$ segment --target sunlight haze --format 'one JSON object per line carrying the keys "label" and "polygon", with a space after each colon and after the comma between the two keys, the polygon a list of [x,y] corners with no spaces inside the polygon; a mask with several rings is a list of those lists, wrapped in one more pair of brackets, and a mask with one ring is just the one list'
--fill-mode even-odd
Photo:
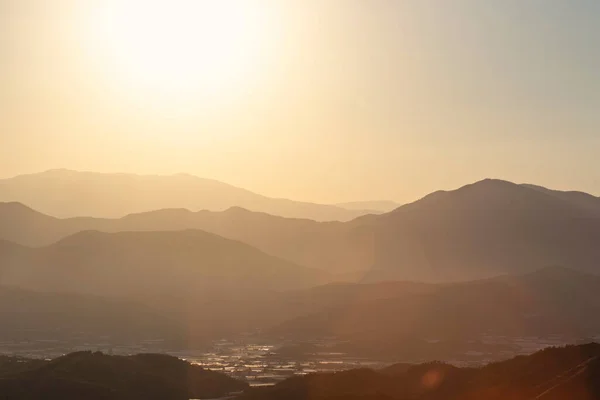
{"label": "sunlight haze", "polygon": [[600,103],[598,1],[450,1],[266,0],[82,1],[0,0],[0,85],[0,177],[64,168],[93,171],[156,174],[188,173],[225,182],[269,196],[328,203],[362,200],[411,201],[435,189],[448,189],[487,177],[537,183],[560,189],[578,189],[599,195]]}
{"label": "sunlight haze", "polygon": [[0,399],[10,400],[600,400],[600,0],[0,0]]}

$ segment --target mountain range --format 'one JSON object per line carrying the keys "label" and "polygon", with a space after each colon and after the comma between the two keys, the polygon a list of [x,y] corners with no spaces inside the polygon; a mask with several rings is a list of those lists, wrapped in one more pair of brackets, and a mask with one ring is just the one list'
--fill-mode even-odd
{"label": "mountain range", "polygon": [[[600,199],[584,193],[555,191],[537,186],[516,184],[498,180],[483,180],[452,191],[440,191],[381,215],[363,215],[348,222],[287,218],[235,207],[219,212],[164,209],[112,218],[58,218],[41,213],[21,203],[0,203],[0,284],[27,291],[8,298],[19,314],[18,297],[31,298],[31,310],[40,310],[40,321],[54,321],[51,309],[39,308],[41,292],[81,296],[81,304],[90,304],[90,314],[110,315],[112,301],[124,301],[123,313],[113,319],[97,318],[110,326],[145,307],[151,313],[139,311],[140,316],[157,314],[157,325],[147,325],[150,332],[161,332],[161,327],[170,323],[174,332],[166,330],[161,335],[174,338],[184,331],[183,345],[195,348],[216,337],[259,329],[270,337],[310,339],[334,336],[353,343],[344,352],[367,355],[404,354],[407,358],[426,355],[452,357],[467,340],[478,340],[485,335],[549,335],[555,333],[575,337],[589,336],[600,329],[590,316],[600,312],[598,266],[600,258]],[[24,327],[30,322],[5,314]],[[87,298],[106,297],[108,304]],[[77,313],[55,300],[68,313]],[[102,333],[101,326],[89,330]]]}
{"label": "mountain range", "polygon": [[[180,174],[165,176],[84,172],[62,169],[58,169],[34,174],[22,175],[7,179],[0,180],[0,201],[9,202],[21,202],[46,214],[58,217],[69,217],[86,216],[110,218],[117,218],[130,214],[166,208],[186,208],[194,211],[203,210],[219,211],[235,206],[243,207],[255,211],[294,218],[307,218],[321,221],[338,220],[345,221],[367,213],[382,212],[378,208],[370,209],[361,209],[354,206],[346,208],[340,206],[302,202],[264,196],[214,180],[201,178],[187,174]],[[374,201],[370,206],[380,207],[382,205]],[[384,212],[389,207],[389,203],[384,203]]]}
{"label": "mountain range", "polygon": [[47,245],[83,230],[95,230],[107,232],[138,231],[170,231],[198,229],[248,244],[266,253],[301,266],[323,270],[330,274],[334,280],[373,282],[386,280],[452,281],[477,279],[508,273],[519,273],[556,265],[597,273],[600,248],[600,198],[577,192],[560,192],[529,185],[521,185],[499,180],[485,180],[451,191],[433,193],[417,201],[380,215],[366,215],[347,222],[318,222],[306,219],[285,218],[235,207],[221,212],[200,211],[194,212],[183,209],[167,209],[128,215],[118,219],[104,219],[84,217],[60,219],[39,213],[19,203],[0,203],[0,238],[27,246]]}

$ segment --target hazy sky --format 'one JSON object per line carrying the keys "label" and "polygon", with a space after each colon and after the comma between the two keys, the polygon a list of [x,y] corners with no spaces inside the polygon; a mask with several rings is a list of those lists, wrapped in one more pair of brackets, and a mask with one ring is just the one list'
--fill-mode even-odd
{"label": "hazy sky", "polygon": [[[600,194],[600,1],[594,0],[405,0],[240,0],[240,9],[218,7],[218,16],[198,17],[202,28],[179,29],[178,17],[191,14],[174,11],[163,24],[162,12],[154,12],[150,21],[142,1],[120,16],[131,28],[115,28],[110,39],[98,26],[99,15],[107,9],[120,17],[108,0],[0,0],[0,178],[54,168],[165,174],[184,172],[225,181],[266,195],[324,202],[375,199],[411,200],[433,190],[452,188],[486,177],[536,183],[560,189],[577,189]],[[178,89],[163,89],[167,77]]]}

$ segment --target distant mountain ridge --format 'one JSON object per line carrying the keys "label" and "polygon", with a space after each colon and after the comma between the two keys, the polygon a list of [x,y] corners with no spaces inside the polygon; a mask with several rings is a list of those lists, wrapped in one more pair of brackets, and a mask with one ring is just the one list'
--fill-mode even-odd
{"label": "distant mountain ridge", "polygon": [[477,279],[508,273],[526,272],[552,265],[560,265],[597,273],[600,256],[600,206],[596,207],[598,198],[580,193],[558,192],[497,180],[485,180],[450,191],[440,191],[381,215],[366,215],[347,222],[318,222],[306,219],[285,218],[234,207],[222,212],[199,211],[193,212],[183,209],[166,209],[129,215],[119,219],[74,218],[59,219],[40,214],[21,204],[0,203],[0,239],[32,246],[48,245],[65,236],[84,230],[96,230],[108,232],[133,231],[168,231],[199,229],[252,245],[266,253],[300,265],[327,271],[341,280],[372,282],[386,280],[452,281]]}
{"label": "distant mountain ridge", "polygon": [[346,221],[367,213],[376,212],[371,210],[346,209],[338,206],[295,201],[264,196],[214,180],[201,178],[189,174],[159,175],[112,174],[108,173],[82,172],[63,169],[57,169],[34,174],[16,176],[12,178],[0,180],[0,201],[23,203],[46,214],[62,218],[85,216],[108,218],[116,218],[131,214],[167,208],[186,208],[194,211],[205,210],[220,211],[236,206],[255,211],[296,218],[306,218],[322,221],[337,220]]}

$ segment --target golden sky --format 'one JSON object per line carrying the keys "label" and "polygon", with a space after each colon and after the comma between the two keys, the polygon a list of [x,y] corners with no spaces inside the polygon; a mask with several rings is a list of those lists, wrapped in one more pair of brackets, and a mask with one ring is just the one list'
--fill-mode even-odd
{"label": "golden sky", "polygon": [[278,0],[175,0],[171,1],[111,0],[0,0],[0,178],[54,168],[101,171],[169,174],[183,172],[219,180],[271,196],[323,202],[377,199],[408,201],[434,190],[451,188],[486,177],[536,183],[562,189],[577,189],[600,194],[600,113],[600,52],[599,3],[588,0],[565,2],[557,0],[508,1]]}

